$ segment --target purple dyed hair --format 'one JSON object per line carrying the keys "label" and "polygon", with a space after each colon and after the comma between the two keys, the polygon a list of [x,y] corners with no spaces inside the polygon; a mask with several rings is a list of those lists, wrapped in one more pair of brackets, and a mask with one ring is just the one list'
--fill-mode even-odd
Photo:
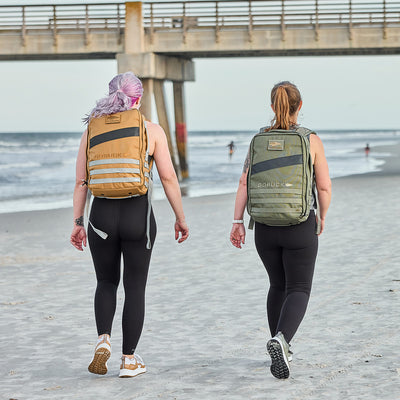
{"label": "purple dyed hair", "polygon": [[141,81],[131,72],[127,72],[125,73],[119,74],[112,79],[109,83],[109,94],[108,96],[97,101],[96,105],[90,113],[83,119],[85,123],[89,122],[91,118],[95,118],[123,111],[129,110],[139,97],[143,96],[143,87]]}

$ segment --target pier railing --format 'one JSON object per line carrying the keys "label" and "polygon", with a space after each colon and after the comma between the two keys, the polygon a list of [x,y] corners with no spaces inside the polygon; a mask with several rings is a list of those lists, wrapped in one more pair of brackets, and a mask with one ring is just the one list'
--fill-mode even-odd
{"label": "pier railing", "polygon": [[184,38],[189,30],[214,29],[218,41],[219,32],[224,30],[237,29],[243,29],[249,32],[250,38],[253,31],[258,29],[281,30],[283,39],[285,30],[293,28],[299,29],[314,29],[318,38],[318,30],[325,27],[348,27],[351,36],[352,28],[360,26],[381,27],[385,37],[387,26],[400,25],[400,2],[395,0],[351,0],[343,1],[321,0],[261,0],[201,1],[179,1],[151,2],[144,3],[144,25],[151,37],[157,32],[169,30],[182,30]]}
{"label": "pier railing", "polygon": [[205,28],[218,26],[228,28],[251,26],[255,29],[259,27],[268,27],[279,26],[283,21],[288,25],[301,25],[308,26],[313,25],[317,22],[321,24],[347,24],[351,21],[355,24],[381,24],[385,21],[400,24],[400,2],[388,0],[374,1],[362,0],[333,1],[321,0],[257,0],[207,1],[201,0],[199,1],[183,1],[149,2],[144,3],[145,15],[145,26],[157,29],[176,29],[182,27],[185,18],[187,28]]}
{"label": "pier railing", "polygon": [[101,30],[112,30],[118,32],[122,36],[125,19],[125,3],[104,3],[102,4],[72,4],[38,5],[0,6],[0,34],[11,34],[20,33],[24,43],[27,35],[31,35],[49,34],[53,35],[55,43],[58,34],[71,34],[84,33],[88,42],[88,36],[90,32]]}
{"label": "pier railing", "polygon": [[[334,27],[348,26],[350,30],[358,26],[379,26],[385,30],[387,26],[400,25],[400,0],[350,0],[344,1],[322,0],[254,0],[208,1],[201,0],[197,1],[168,1],[143,3],[143,23],[146,33],[152,36],[157,32],[181,30],[184,37],[189,30],[214,29],[218,37],[218,32],[229,29],[244,29],[250,32],[259,29],[279,29],[283,32],[287,29],[296,28],[313,29],[317,31],[325,26]],[[91,31],[112,30],[123,33],[125,19],[125,3],[36,5],[0,6],[0,34],[14,33],[19,32],[24,39],[26,35],[49,33],[55,36],[59,33],[68,34],[84,33],[88,35]]]}

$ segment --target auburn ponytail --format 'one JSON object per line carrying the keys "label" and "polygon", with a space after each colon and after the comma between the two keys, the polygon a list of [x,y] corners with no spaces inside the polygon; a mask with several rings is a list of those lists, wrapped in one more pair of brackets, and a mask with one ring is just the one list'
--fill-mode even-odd
{"label": "auburn ponytail", "polygon": [[275,114],[274,118],[271,122],[271,129],[280,129],[289,130],[292,124],[291,117],[298,109],[300,105],[302,99],[299,91],[297,87],[293,84],[287,81],[278,83],[274,86],[271,92],[271,103],[273,107]]}

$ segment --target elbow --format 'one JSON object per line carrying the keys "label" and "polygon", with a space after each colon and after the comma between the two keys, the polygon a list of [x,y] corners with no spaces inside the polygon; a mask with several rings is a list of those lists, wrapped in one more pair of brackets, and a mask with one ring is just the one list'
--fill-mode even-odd
{"label": "elbow", "polygon": [[171,172],[164,174],[160,175],[160,179],[163,185],[167,185],[172,183],[177,182],[177,177],[174,171],[171,171]]}
{"label": "elbow", "polygon": [[76,178],[75,185],[75,190],[82,190],[86,191],[87,190],[87,186],[85,178]]}
{"label": "elbow", "polygon": [[324,193],[330,195],[332,191],[332,185],[330,180],[321,184],[317,185],[317,189],[319,193]]}
{"label": "elbow", "polygon": [[241,188],[245,190],[247,190],[247,176],[241,176],[240,180],[239,181],[239,188]]}

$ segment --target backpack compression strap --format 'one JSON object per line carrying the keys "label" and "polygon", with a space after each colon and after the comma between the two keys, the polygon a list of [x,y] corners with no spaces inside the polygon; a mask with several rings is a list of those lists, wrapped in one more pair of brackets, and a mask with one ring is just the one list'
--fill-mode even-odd
{"label": "backpack compression strap", "polygon": [[148,162],[149,166],[149,175],[148,190],[147,194],[148,198],[148,206],[146,222],[146,229],[147,243],[146,247],[147,249],[151,249],[150,228],[151,206],[152,195],[153,187],[152,168],[153,164],[152,160],[149,159],[149,139],[147,131],[147,121],[144,121],[146,136],[147,136],[147,140],[146,161]]}
{"label": "backpack compression strap", "polygon": [[249,222],[248,227],[249,230],[253,230],[254,226],[254,220],[251,216]]}

